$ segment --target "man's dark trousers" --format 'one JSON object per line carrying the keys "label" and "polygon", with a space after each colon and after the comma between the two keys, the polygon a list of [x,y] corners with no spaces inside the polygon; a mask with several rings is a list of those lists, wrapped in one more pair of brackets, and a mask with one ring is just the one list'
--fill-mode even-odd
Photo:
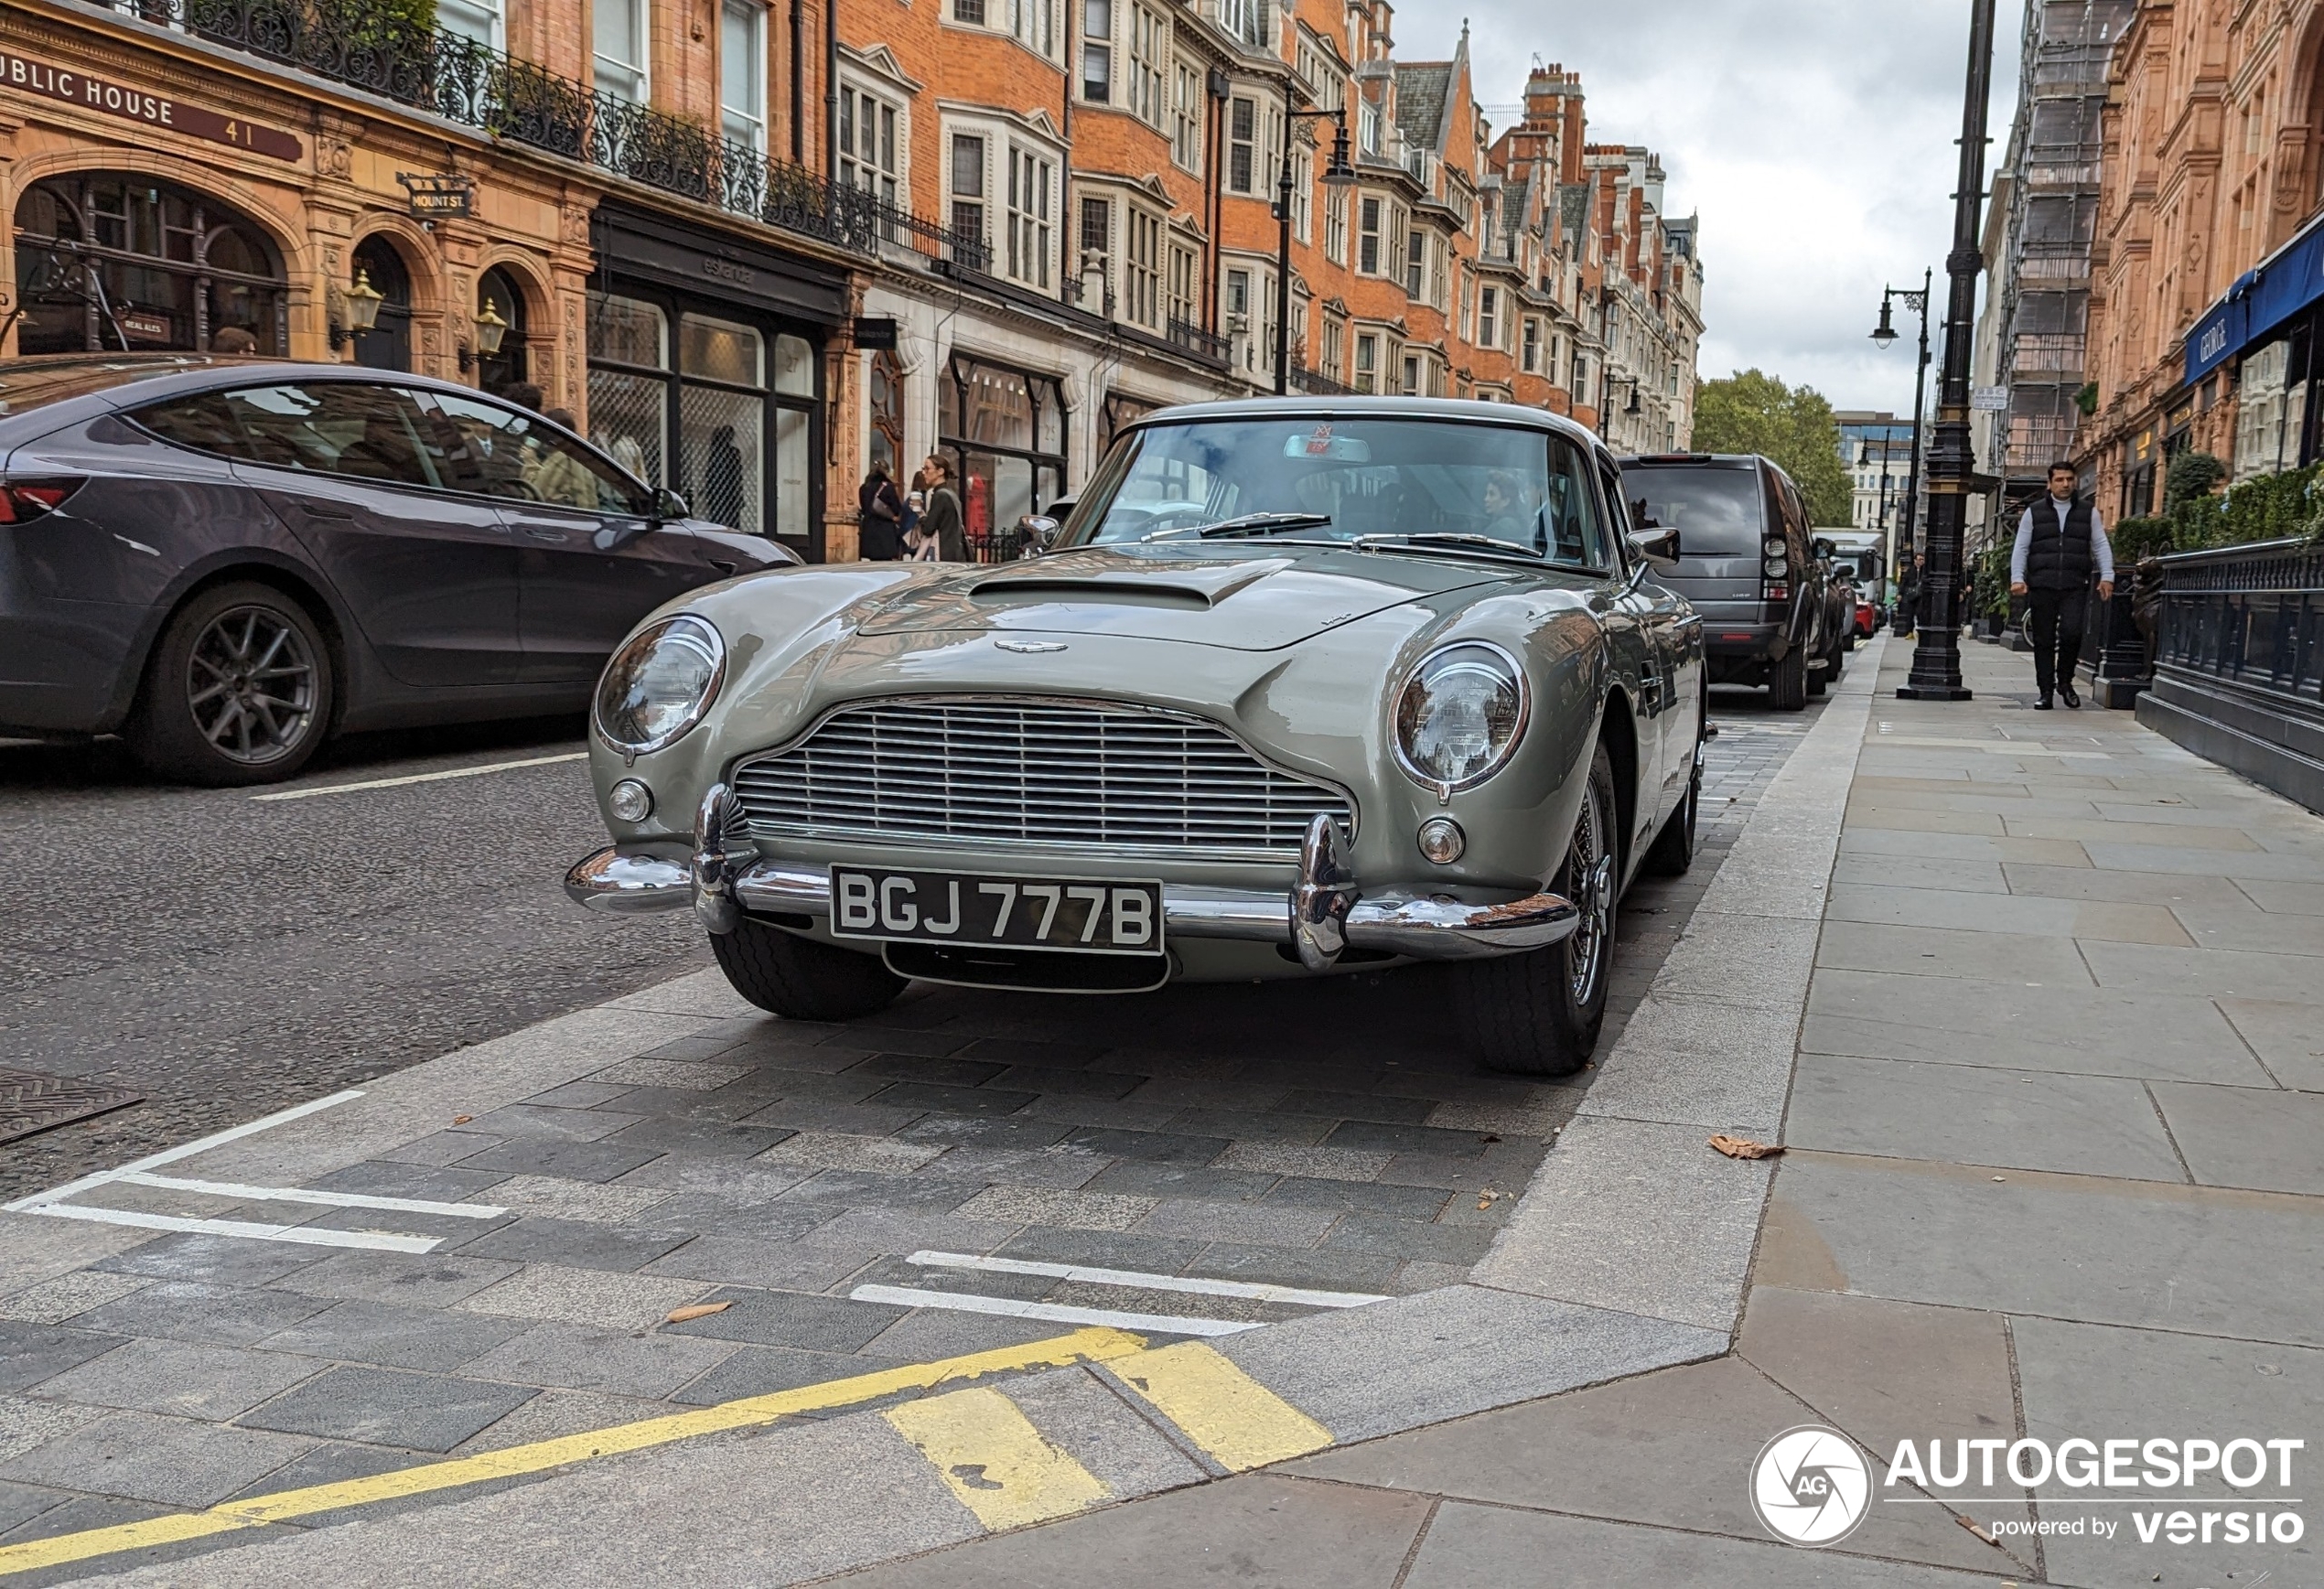
{"label": "man's dark trousers", "polygon": [[2028,592],[2029,628],[2033,644],[2036,682],[2039,696],[2048,700],[2061,681],[2071,686],[2082,644],[2088,592],[2082,588],[2064,590],[2037,587]]}

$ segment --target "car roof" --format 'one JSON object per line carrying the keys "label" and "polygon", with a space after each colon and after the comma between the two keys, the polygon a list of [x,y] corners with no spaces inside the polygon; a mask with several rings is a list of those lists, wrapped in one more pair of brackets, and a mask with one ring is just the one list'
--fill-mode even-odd
{"label": "car roof", "polygon": [[[196,353],[79,354],[26,356],[0,360],[0,448],[30,442],[104,414],[186,394],[264,381],[371,381],[418,387],[471,398],[484,395],[472,386],[431,377],[349,364]],[[69,386],[84,379],[91,389],[49,398],[12,415],[5,405],[12,381],[28,392],[48,392],[59,384]]]}
{"label": "car roof", "polygon": [[1636,467],[1755,467],[1761,464],[1781,467],[1760,455],[1699,453],[1664,453],[1661,454],[1624,456],[1618,460],[1625,470]]}
{"label": "car roof", "polygon": [[1189,421],[1270,416],[1396,418],[1435,419],[1512,425],[1563,435],[1604,453],[1604,445],[1591,431],[1565,416],[1530,406],[1470,400],[1360,395],[1302,395],[1226,400],[1178,405],[1141,416],[1124,430]]}

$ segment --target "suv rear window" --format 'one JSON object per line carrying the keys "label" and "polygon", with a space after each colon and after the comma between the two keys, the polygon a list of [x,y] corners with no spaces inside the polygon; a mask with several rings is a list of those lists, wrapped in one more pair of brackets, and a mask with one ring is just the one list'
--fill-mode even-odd
{"label": "suv rear window", "polygon": [[1639,512],[1663,527],[1678,529],[1683,556],[1759,556],[1762,536],[1764,499],[1757,468],[1710,465],[1632,466],[1623,471],[1624,491]]}

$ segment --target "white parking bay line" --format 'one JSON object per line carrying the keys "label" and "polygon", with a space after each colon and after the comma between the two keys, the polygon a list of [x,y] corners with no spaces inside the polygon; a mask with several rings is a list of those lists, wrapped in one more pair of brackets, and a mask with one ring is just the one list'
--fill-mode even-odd
{"label": "white parking bay line", "polygon": [[1151,1273],[1047,1262],[924,1251],[912,1252],[905,1262],[918,1266],[948,1268],[1049,1277],[1101,1284],[1265,1301],[1323,1308],[1350,1308],[1392,1300],[1387,1295],[1313,1290],[1265,1283],[1231,1281]]}
{"label": "white parking bay line", "polygon": [[585,751],[384,778],[260,794],[250,797],[253,800],[264,802],[296,800],[323,796],[392,788],[472,777],[490,773],[584,760],[588,753]]}
{"label": "white parking bay line", "polygon": [[481,1219],[497,1219],[509,1211],[498,1206],[447,1202],[300,1188],[283,1188],[157,1176],[134,1171],[116,1174],[114,1183],[187,1191],[247,1201],[275,1200],[325,1206],[418,1213]]}
{"label": "white parking bay line", "polygon": [[42,1204],[60,1201],[84,1190],[181,1160],[363,1096],[362,1090],[350,1088],[145,1157],[112,1170],[97,1172],[60,1186],[0,1206],[5,1211],[28,1211]]}
{"label": "white parking bay line", "polygon": [[191,1218],[57,1203],[36,1204],[22,1210],[26,1213],[169,1231],[217,1235],[323,1246],[422,1253],[432,1251],[443,1239],[384,1233],[269,1225],[233,1220]]}
{"label": "white parking bay line", "polygon": [[1228,1335],[1256,1327],[1260,1321],[1234,1321],[1060,1305],[973,1294],[877,1284],[862,1284],[849,1292],[850,1298],[911,1307],[927,1307],[1081,1325],[1092,1325],[1151,1332],[1210,1337]]}

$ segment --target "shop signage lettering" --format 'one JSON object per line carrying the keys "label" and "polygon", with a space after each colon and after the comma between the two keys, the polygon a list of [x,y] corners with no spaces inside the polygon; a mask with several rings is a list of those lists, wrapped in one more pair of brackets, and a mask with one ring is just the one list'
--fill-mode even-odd
{"label": "shop signage lettering", "polygon": [[152,342],[167,342],[172,339],[173,328],[170,318],[165,314],[143,310],[130,309],[123,311],[116,317],[119,327],[127,338]]}
{"label": "shop signage lettering", "polygon": [[395,179],[407,189],[412,214],[426,218],[464,218],[473,214],[474,179],[464,175],[419,175],[399,172]]}
{"label": "shop signage lettering", "polygon": [[705,275],[742,286],[751,285],[755,282],[756,274],[752,269],[735,261],[715,256],[704,256],[701,268]]}
{"label": "shop signage lettering", "polygon": [[107,81],[79,71],[0,49],[0,85],[110,115],[285,161],[299,161],[304,152],[300,141],[291,134],[156,94]]}

